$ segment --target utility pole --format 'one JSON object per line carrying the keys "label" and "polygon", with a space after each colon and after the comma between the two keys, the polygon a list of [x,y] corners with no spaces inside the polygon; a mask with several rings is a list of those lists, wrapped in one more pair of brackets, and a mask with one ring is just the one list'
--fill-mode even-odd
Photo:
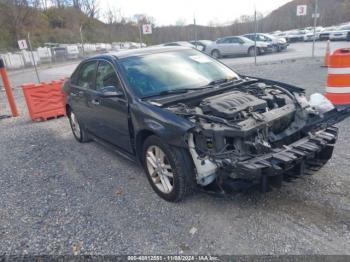
{"label": "utility pole", "polygon": [[84,43],[83,36],[83,32],[82,31],[83,25],[81,25],[79,31],[80,29],[80,34],[82,49],[82,54],[84,58],[85,56]]}
{"label": "utility pole", "polygon": [[257,15],[256,8],[255,6],[254,17],[254,32],[255,30],[254,39],[254,64],[257,65]]}
{"label": "utility pole", "polygon": [[30,36],[30,32],[28,32],[28,35],[27,35],[29,47],[31,54],[33,62],[33,66],[34,66],[38,82],[39,84],[40,82],[40,80],[38,71],[37,66],[33,52],[31,42]]}
{"label": "utility pole", "polygon": [[142,48],[142,25],[143,24],[139,23],[139,34],[140,48]]}
{"label": "utility pole", "polygon": [[316,56],[315,55],[315,47],[316,35],[316,31],[318,15],[318,0],[315,0],[315,10],[313,15],[314,17],[314,23],[313,38],[312,53],[312,57]]}

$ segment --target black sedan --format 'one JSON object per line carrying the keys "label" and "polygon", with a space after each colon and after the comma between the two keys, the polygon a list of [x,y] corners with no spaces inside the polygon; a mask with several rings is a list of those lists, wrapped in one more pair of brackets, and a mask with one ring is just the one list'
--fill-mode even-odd
{"label": "black sedan", "polygon": [[158,195],[169,201],[178,201],[199,186],[206,188],[214,184],[223,192],[228,189],[229,182],[247,180],[260,182],[262,190],[266,192],[272,178],[285,178],[291,172],[296,176],[302,175],[308,167],[318,168],[325,164],[332,154],[332,149],[337,137],[337,129],[331,125],[339,119],[340,113],[328,102],[322,101],[322,107],[314,103],[312,108],[305,97],[303,89],[273,81],[241,76],[220,62],[192,48],[180,47],[159,47],[125,51],[93,57],[82,61],[63,88],[66,95],[66,108],[73,134],[79,142],[98,141],[114,149],[119,153],[142,164],[152,187]]}

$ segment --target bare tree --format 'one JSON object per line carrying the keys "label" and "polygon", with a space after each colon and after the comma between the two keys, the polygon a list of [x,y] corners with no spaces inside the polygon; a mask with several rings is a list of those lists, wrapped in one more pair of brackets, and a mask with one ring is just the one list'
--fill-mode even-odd
{"label": "bare tree", "polygon": [[88,17],[93,18],[97,18],[98,16],[99,9],[99,5],[98,0],[80,0],[80,7],[81,11],[85,13]]}
{"label": "bare tree", "polygon": [[2,11],[0,15],[4,17],[6,21],[9,21],[8,26],[9,30],[12,35],[12,42],[15,43],[18,41],[21,36],[21,32],[22,32],[25,25],[29,22],[30,18],[32,18],[34,12],[33,8],[29,8],[28,1],[24,0],[6,0],[7,4],[5,9],[0,11]]}

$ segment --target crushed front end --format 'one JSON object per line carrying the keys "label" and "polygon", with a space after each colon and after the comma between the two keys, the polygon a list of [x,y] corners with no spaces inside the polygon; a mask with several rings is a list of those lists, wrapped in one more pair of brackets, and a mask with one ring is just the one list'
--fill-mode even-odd
{"label": "crushed front end", "polygon": [[284,177],[299,177],[310,169],[315,170],[320,168],[331,158],[338,131],[334,124],[344,119],[350,113],[346,107],[340,110],[329,103],[324,106],[324,101],[311,107],[302,90],[280,83],[255,79],[245,79],[246,82],[221,93],[172,105],[167,108],[176,114],[182,116],[195,123],[195,128],[192,129],[187,138],[187,142],[197,171],[197,183],[205,186],[224,177],[238,180],[245,179],[260,181],[262,191],[267,191],[269,181],[274,181],[274,185],[280,185]]}

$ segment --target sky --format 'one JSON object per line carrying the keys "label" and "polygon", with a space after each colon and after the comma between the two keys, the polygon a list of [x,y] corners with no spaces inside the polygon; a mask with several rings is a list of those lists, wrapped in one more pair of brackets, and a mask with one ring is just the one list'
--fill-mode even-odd
{"label": "sky", "polygon": [[193,23],[193,18],[195,14],[197,24],[203,25],[207,25],[212,22],[215,24],[223,24],[231,22],[242,15],[254,14],[254,5],[258,11],[265,15],[292,0],[99,0],[100,8],[101,8],[100,19],[103,20],[103,14],[105,10],[111,9],[118,12],[125,17],[131,17],[135,14],[146,14],[155,18],[155,23],[157,26],[170,25],[174,25],[180,21],[186,24]]}

